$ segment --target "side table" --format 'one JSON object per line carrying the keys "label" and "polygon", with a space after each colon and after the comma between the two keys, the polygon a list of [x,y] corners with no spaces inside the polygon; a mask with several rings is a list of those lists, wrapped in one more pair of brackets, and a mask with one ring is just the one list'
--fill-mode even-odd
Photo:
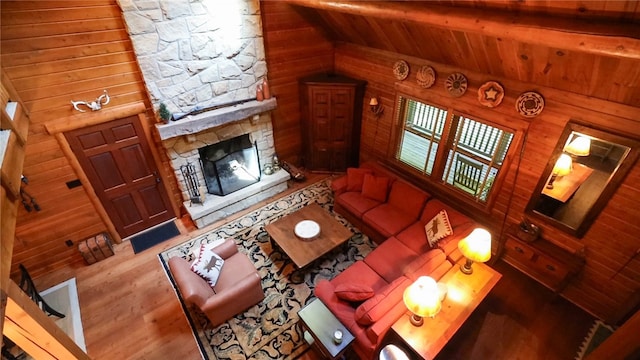
{"label": "side table", "polygon": [[[348,330],[330,311],[319,299],[314,299],[297,313],[300,319],[300,324],[305,335],[308,333],[313,339],[313,342],[326,357],[333,360],[339,358],[351,344],[354,339],[354,337]],[[342,341],[338,344],[333,339],[335,330],[340,330],[342,333]]]}
{"label": "side table", "polygon": [[493,288],[501,277],[499,273],[484,263],[473,263],[473,273],[469,275],[463,274],[460,270],[460,265],[464,263],[464,258],[456,264],[439,280],[447,285],[448,291],[440,312],[432,318],[425,318],[423,325],[418,327],[411,324],[410,319],[411,314],[408,312],[395,322],[392,327],[393,332],[409,347],[423,359],[433,359],[455,334],[472,313]]}

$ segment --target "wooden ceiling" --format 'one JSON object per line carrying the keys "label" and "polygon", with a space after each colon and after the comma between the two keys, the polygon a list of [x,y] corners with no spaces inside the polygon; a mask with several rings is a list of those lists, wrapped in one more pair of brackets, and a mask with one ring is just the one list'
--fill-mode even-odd
{"label": "wooden ceiling", "polygon": [[535,85],[549,87],[640,107],[640,2],[636,0],[618,1],[503,1],[496,0],[456,1],[341,1],[319,0],[286,0],[310,21],[322,28],[329,38],[414,57],[496,77],[517,80]]}

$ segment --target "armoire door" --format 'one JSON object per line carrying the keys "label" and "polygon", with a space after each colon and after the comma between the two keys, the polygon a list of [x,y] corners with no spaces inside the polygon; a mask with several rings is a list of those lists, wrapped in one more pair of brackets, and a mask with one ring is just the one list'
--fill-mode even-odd
{"label": "armoire door", "polygon": [[171,219],[175,217],[167,192],[157,170],[149,145],[137,116],[125,118],[65,133],[66,138],[96,193],[119,234],[124,238]]}

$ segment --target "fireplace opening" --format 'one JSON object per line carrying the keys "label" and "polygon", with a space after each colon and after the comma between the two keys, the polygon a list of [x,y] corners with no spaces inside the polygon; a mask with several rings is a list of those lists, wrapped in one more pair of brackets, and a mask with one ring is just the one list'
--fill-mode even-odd
{"label": "fireplace opening", "polygon": [[250,141],[249,133],[234,138],[200,148],[199,151],[206,186],[209,193],[223,196],[236,191],[260,181],[261,172],[257,148],[257,144]]}

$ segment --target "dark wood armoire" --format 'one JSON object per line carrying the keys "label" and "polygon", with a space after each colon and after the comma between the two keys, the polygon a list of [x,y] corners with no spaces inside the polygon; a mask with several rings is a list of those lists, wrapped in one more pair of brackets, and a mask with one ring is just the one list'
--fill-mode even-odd
{"label": "dark wood armoire", "polygon": [[339,75],[329,74],[319,74],[300,79],[302,115],[302,134],[304,154],[304,165],[307,170],[321,172],[345,172],[347,167],[358,165],[359,153],[359,146],[364,90],[366,82]]}

